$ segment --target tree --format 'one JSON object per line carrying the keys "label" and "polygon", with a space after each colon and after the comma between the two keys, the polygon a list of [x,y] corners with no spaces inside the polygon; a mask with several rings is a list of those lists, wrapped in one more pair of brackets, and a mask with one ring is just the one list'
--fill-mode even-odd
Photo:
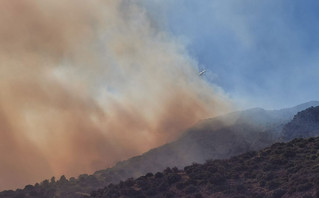
{"label": "tree", "polygon": [[50,181],[51,184],[53,184],[57,181],[55,181],[55,177],[52,177]]}
{"label": "tree", "polygon": [[67,184],[68,182],[68,181],[64,175],[62,175],[59,180],[58,183],[61,184]]}

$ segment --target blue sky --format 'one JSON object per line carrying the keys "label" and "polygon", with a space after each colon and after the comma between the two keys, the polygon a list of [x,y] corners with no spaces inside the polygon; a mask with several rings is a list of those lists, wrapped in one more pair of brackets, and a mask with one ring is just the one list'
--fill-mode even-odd
{"label": "blue sky", "polygon": [[198,1],[190,0],[153,0],[145,4],[151,16],[158,19],[163,27],[176,37],[185,41],[187,49],[192,57],[199,63],[200,67],[206,68],[208,72],[204,79],[221,87],[229,97],[244,108],[258,106],[266,108],[278,108],[291,106],[312,100],[319,100],[319,93],[318,89],[319,81],[319,1],[313,0],[302,1],[298,0],[230,0],[225,1],[217,0],[202,0]]}

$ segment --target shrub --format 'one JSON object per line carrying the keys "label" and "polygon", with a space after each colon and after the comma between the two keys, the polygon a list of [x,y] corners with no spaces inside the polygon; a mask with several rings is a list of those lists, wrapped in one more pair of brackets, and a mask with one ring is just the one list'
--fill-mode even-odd
{"label": "shrub", "polygon": [[173,172],[168,166],[164,171],[165,174],[172,173]]}
{"label": "shrub", "polygon": [[297,187],[297,191],[301,192],[302,191],[306,191],[312,188],[313,186],[313,184],[308,182],[309,183],[301,184]]}
{"label": "shrub", "polygon": [[224,183],[225,181],[226,180],[224,176],[219,173],[216,173],[212,175],[211,176],[209,179],[209,182],[212,184],[218,185]]}
{"label": "shrub", "polygon": [[176,173],[178,172],[178,168],[177,167],[173,167],[172,170],[175,174]]}
{"label": "shrub", "polygon": [[183,182],[179,182],[181,183],[177,183],[176,186],[177,189],[180,190],[184,189],[184,188],[188,185]]}
{"label": "shrub", "polygon": [[215,166],[209,166],[207,169],[208,171],[212,173],[216,173],[218,170],[219,169]]}
{"label": "shrub", "polygon": [[172,173],[168,175],[167,179],[169,184],[172,184],[177,182],[181,180],[181,176],[180,175],[175,173]]}
{"label": "shrub", "polygon": [[153,177],[154,176],[153,173],[148,173],[144,176],[149,177]]}
{"label": "shrub", "polygon": [[163,173],[159,172],[158,171],[155,175],[155,178],[161,178],[165,175]]}
{"label": "shrub", "polygon": [[196,192],[199,190],[194,186],[192,185],[190,186],[185,189],[185,193],[187,194],[191,194]]}
{"label": "shrub", "polygon": [[189,175],[192,179],[196,179],[201,180],[206,179],[210,177],[210,172],[204,171],[200,172],[192,173]]}
{"label": "shrub", "polygon": [[31,185],[26,185],[24,189],[24,190],[29,191],[33,190],[35,188]]}
{"label": "shrub", "polygon": [[264,187],[266,184],[267,183],[263,180],[259,182],[259,186],[261,187]]}
{"label": "shrub", "polygon": [[163,182],[159,185],[159,189],[160,191],[164,191],[168,189],[169,187],[168,183],[164,181],[165,182]]}
{"label": "shrub", "polygon": [[157,191],[156,188],[150,188],[146,191],[146,195],[151,196],[156,195]]}
{"label": "shrub", "polygon": [[281,198],[286,192],[287,191],[282,189],[278,189],[274,191],[273,190],[272,197],[273,198]]}
{"label": "shrub", "polygon": [[147,180],[137,180],[136,183],[140,188],[144,190],[148,189],[150,185]]}
{"label": "shrub", "polygon": [[170,191],[164,194],[166,198],[171,198],[175,197],[175,193]]}
{"label": "shrub", "polygon": [[197,198],[203,198],[203,196],[199,193],[197,193],[197,195],[196,193],[194,197]]}
{"label": "shrub", "polygon": [[236,187],[237,192],[244,193],[242,192],[246,192],[247,188],[244,184],[238,184]]}
{"label": "shrub", "polygon": [[286,150],[283,154],[284,157],[290,158],[296,156],[296,153],[292,150]]}
{"label": "shrub", "polygon": [[267,186],[269,190],[270,188],[270,190],[278,188],[280,185],[280,183],[276,181],[270,181],[271,182],[268,182]]}

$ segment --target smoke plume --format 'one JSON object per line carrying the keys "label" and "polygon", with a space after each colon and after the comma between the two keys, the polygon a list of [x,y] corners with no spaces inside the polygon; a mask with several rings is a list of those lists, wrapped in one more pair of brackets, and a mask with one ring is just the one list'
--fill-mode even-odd
{"label": "smoke plume", "polygon": [[108,0],[103,1],[73,0],[58,1],[52,0],[0,0],[0,154],[1,158],[0,169],[0,187],[4,189],[20,187],[26,184],[38,182],[54,175],[76,176],[80,174],[108,167],[119,161],[175,139],[185,129],[200,119],[227,111],[229,107],[226,97],[216,89],[199,78],[195,61],[188,57],[182,44],[168,34],[158,29],[155,21],[147,16],[147,12],[132,1]]}

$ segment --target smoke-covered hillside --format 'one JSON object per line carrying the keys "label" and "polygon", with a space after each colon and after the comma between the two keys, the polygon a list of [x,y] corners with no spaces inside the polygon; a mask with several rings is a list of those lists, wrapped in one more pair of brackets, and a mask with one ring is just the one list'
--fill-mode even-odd
{"label": "smoke-covered hillside", "polygon": [[[55,179],[46,180],[33,186],[29,185],[23,190],[13,191],[8,191],[0,193],[0,197],[9,197],[30,195],[26,197],[58,197],[69,198],[82,197],[94,190],[105,186],[111,183],[116,183],[131,177],[138,177],[149,172],[156,172],[164,170],[167,167],[175,167],[182,168],[194,162],[198,163],[202,163],[209,159],[225,159],[249,151],[253,151],[261,149],[281,139],[281,131],[283,127],[285,133],[290,125],[294,125],[294,123],[300,115],[306,120],[315,120],[311,118],[318,115],[314,113],[305,113],[317,108],[311,108],[297,114],[293,120],[292,119],[297,112],[311,106],[319,105],[319,102],[310,102],[295,107],[286,109],[269,111],[261,109],[254,109],[232,113],[219,117],[203,120],[188,130],[176,141],[151,150],[144,154],[119,163],[112,168],[98,171],[92,175],[82,174],[77,179],[73,178],[66,180],[64,176],[59,179]],[[289,137],[295,137],[293,129]]]}
{"label": "smoke-covered hillside", "polygon": [[119,163],[112,168],[105,171],[98,171],[94,175],[112,175],[116,173],[116,177],[123,175],[122,179],[130,177],[137,177],[148,172],[153,172],[162,170],[169,166],[183,167],[193,162],[202,163],[209,159],[223,159],[249,151],[261,149],[281,139],[281,131],[288,122],[293,119],[294,115],[300,111],[312,106],[318,106],[319,102],[308,102],[295,107],[279,110],[266,110],[258,108],[244,111],[231,113],[226,115],[214,118],[203,120],[185,132],[178,140],[154,149],[144,154]]}

